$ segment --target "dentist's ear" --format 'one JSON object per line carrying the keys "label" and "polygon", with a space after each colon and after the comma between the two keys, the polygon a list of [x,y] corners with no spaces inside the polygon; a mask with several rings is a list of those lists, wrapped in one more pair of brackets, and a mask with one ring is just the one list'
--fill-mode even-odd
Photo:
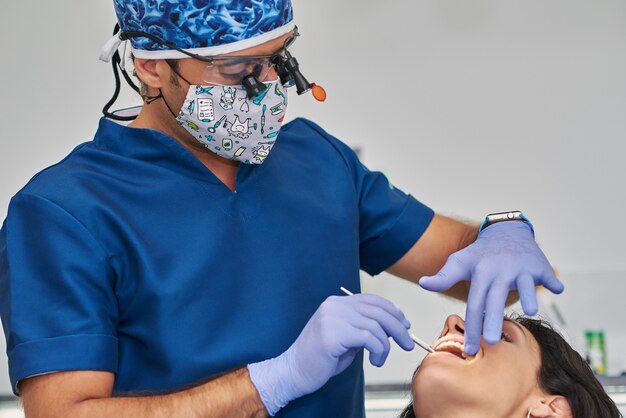
{"label": "dentist's ear", "polygon": [[164,87],[168,82],[171,76],[171,71],[165,60],[134,58],[134,69],[137,77],[147,86],[156,89]]}
{"label": "dentist's ear", "polygon": [[539,405],[531,408],[529,415],[532,418],[574,418],[569,403],[565,397],[558,395],[549,395],[549,396],[542,398]]}

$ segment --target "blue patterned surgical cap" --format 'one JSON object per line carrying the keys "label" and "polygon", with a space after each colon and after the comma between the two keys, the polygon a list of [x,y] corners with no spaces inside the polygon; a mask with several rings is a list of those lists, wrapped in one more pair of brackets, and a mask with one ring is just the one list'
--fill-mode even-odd
{"label": "blue patterned surgical cap", "polygon": [[[178,47],[202,55],[214,55],[244,49],[283,35],[293,28],[293,16],[291,0],[113,0],[121,30],[125,32],[134,31],[146,32]],[[132,37],[131,42],[134,55],[143,58],[182,58],[181,53],[145,37]]]}

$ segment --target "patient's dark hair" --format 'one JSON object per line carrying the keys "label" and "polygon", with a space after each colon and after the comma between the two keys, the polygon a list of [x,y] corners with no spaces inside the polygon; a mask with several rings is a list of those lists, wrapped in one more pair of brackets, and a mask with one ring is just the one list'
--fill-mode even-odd
{"label": "patient's dark hair", "polygon": [[[622,416],[614,403],[605,391],[589,366],[581,356],[545,321],[518,316],[510,318],[523,326],[532,334],[537,341],[541,352],[541,364],[538,374],[538,380],[540,387],[548,393],[565,397],[569,403],[574,418],[618,418]],[[412,402],[401,414],[399,418],[417,418],[413,410]]]}

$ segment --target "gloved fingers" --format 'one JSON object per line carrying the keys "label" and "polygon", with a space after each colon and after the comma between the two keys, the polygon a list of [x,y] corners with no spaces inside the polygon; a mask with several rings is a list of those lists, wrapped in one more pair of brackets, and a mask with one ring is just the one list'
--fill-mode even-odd
{"label": "gloved fingers", "polygon": [[379,323],[375,320],[359,315],[350,319],[350,324],[352,329],[338,336],[340,342],[344,349],[351,348],[366,348],[370,353],[370,361],[372,365],[379,367],[383,364],[386,359],[391,347],[387,335]]}
{"label": "gloved fingers", "polygon": [[501,339],[504,314],[504,309],[509,290],[508,282],[504,281],[500,282],[494,281],[489,289],[486,301],[486,308],[483,331],[483,339],[489,344],[495,344]]}
{"label": "gloved fingers", "polygon": [[382,328],[388,337],[392,337],[400,347],[408,351],[412,350],[414,346],[414,343],[407,330],[405,323],[401,321],[386,310],[377,306],[365,304],[360,304],[354,308],[362,315],[377,322]]}
{"label": "gloved fingers", "polygon": [[462,250],[449,256],[446,262],[439,272],[433,276],[424,276],[419,281],[419,285],[426,290],[441,292],[447,290],[460,281],[469,279],[471,275],[466,259],[467,254]]}
{"label": "gloved fingers", "polygon": [[480,338],[482,329],[483,315],[485,308],[486,297],[489,286],[489,277],[483,277],[481,281],[474,277],[470,287],[466,311],[465,330],[465,352],[469,355],[476,355],[480,344]]}
{"label": "gloved fingers", "polygon": [[564,289],[564,285],[556,276],[553,271],[551,266],[542,277],[540,283],[546,288],[552,292],[556,294],[562,293]]}
{"label": "gloved fingers", "polygon": [[[340,358],[350,351],[354,349],[360,350],[365,348],[371,353],[375,353],[379,358],[384,357],[385,347],[383,341],[369,330],[357,328],[354,328],[343,334],[340,341],[341,351],[337,357]],[[388,340],[384,339],[387,343],[389,347]]]}
{"label": "gloved fingers", "polygon": [[410,328],[410,323],[406,317],[401,309],[394,303],[387,299],[377,295],[371,294],[357,294],[352,297],[352,300],[361,304],[365,304],[380,308],[397,319],[397,320],[402,322],[406,328]]}
{"label": "gloved fingers", "polygon": [[378,342],[382,344],[382,349],[377,348],[377,346],[372,343],[364,346],[369,352],[369,360],[372,365],[377,367],[381,367],[385,362],[388,356],[391,347],[389,342],[387,338],[384,338],[381,340],[380,336],[376,334],[370,333]]}
{"label": "gloved fingers", "polygon": [[516,280],[518,292],[523,310],[526,315],[534,316],[538,311],[538,304],[536,294],[535,283],[533,277],[527,273],[522,273]]}
{"label": "gloved fingers", "polygon": [[384,364],[388,356],[389,351],[387,350],[379,353],[377,353],[370,351],[369,354],[369,358],[370,364],[371,364],[376,367],[382,367]]}
{"label": "gloved fingers", "polygon": [[[367,349],[370,354],[370,363],[375,366],[380,367],[386,359],[389,351],[389,341],[385,338],[382,339],[368,330],[359,328],[353,328],[347,332],[343,333],[340,339],[340,352],[331,353],[338,359],[336,370],[339,370],[339,365],[345,362],[346,355],[356,350]],[[387,346],[385,347],[384,340]]]}

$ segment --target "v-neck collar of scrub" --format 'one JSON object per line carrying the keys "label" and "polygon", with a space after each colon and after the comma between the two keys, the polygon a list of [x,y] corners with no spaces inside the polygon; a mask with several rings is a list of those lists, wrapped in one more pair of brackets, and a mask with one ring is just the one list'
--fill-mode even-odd
{"label": "v-neck collar of scrub", "polygon": [[199,181],[212,183],[221,186],[231,193],[237,194],[249,179],[260,167],[241,163],[238,168],[236,178],[236,191],[232,191],[209,169],[179,142],[159,131],[145,128],[132,128],[103,117],[100,121],[98,131],[94,140],[95,145],[100,149],[112,152],[116,154],[154,164]]}

